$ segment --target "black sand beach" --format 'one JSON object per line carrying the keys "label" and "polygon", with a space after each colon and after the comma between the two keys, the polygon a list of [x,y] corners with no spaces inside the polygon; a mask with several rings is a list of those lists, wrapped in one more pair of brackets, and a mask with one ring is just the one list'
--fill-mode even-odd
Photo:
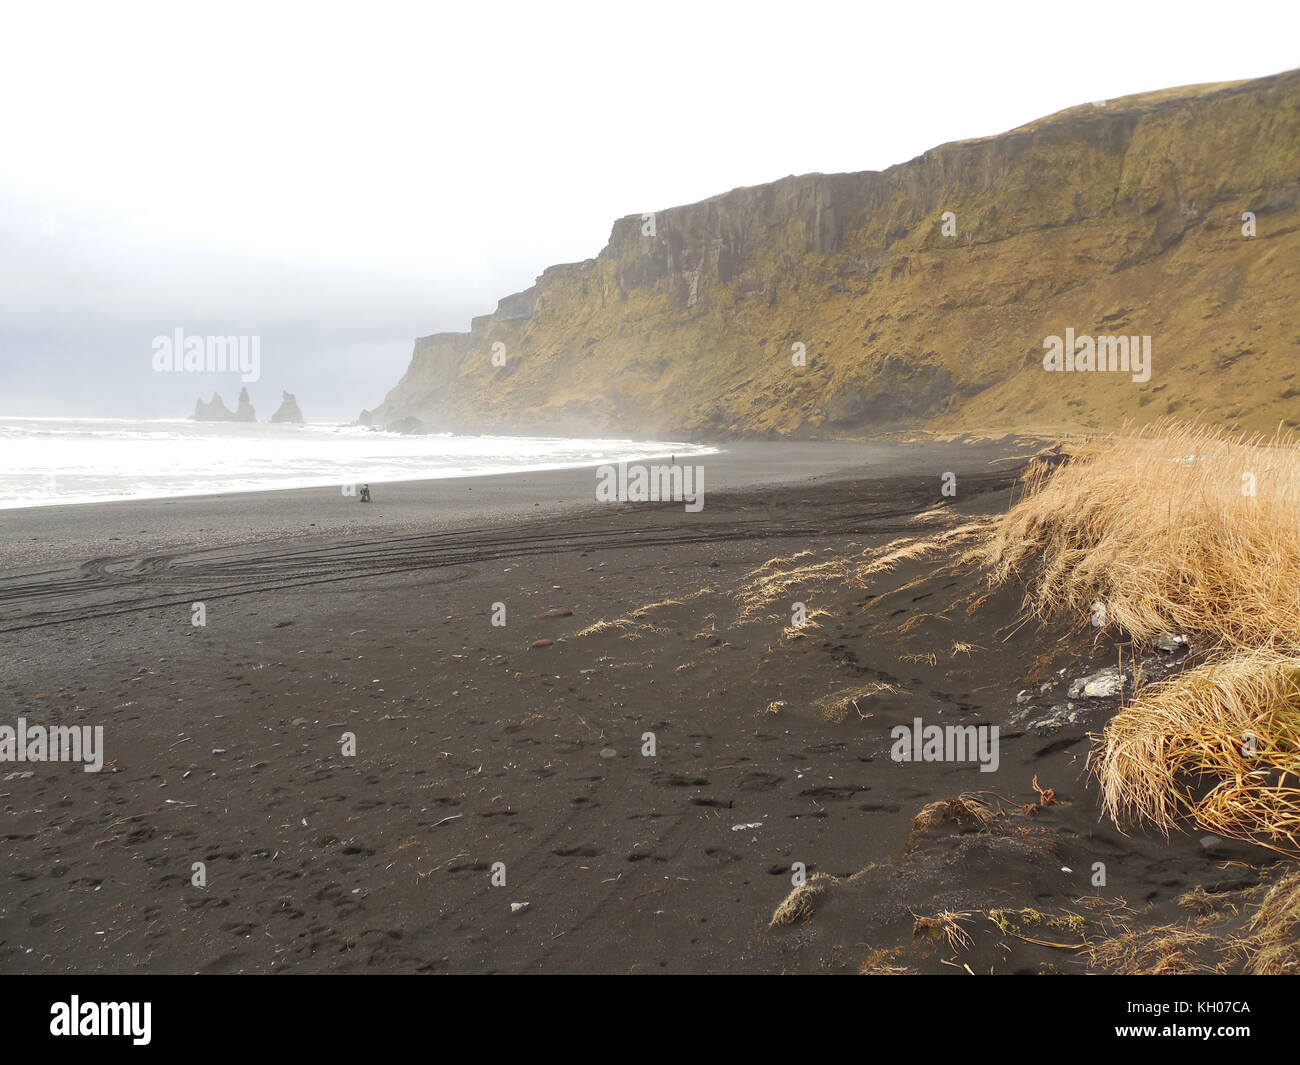
{"label": "black sand beach", "polygon": [[[107,766],[96,775],[69,764],[1,767],[0,971],[9,972],[854,972],[882,952],[913,971],[958,972],[940,947],[913,947],[915,919],[929,912],[1006,907],[1039,912],[1166,914],[1191,886],[1244,879],[1191,837],[1123,836],[1101,818],[1083,767],[1088,732],[1101,726],[1116,700],[1087,700],[1070,722],[1029,727],[1065,701],[1066,684],[1116,662],[1111,646],[1017,622],[1019,602],[1004,592],[976,614],[954,606],[981,589],[944,560],[902,560],[869,588],[811,583],[744,616],[747,575],[775,558],[849,556],[1005,508],[1032,444],[1004,441],[911,444],[739,444],[705,460],[707,505],[696,515],[677,504],[594,504],[592,469],[376,486],[370,507],[327,489],[4,512],[0,613],[4,703],[33,722],[104,725]],[[1000,767],[890,760],[890,728],[918,719],[999,725]],[[1068,929],[979,940],[962,962],[993,972],[1081,971]],[[794,863],[840,879],[820,893],[816,920],[769,928],[770,917],[791,889]],[[913,823],[927,805],[978,790],[1003,814],[991,826],[965,823],[960,809]],[[789,599],[826,613],[792,639]],[[957,498],[940,496],[942,473],[956,473]],[[191,603],[205,603],[206,626],[191,625]],[[495,603],[505,604],[506,625],[490,623]]]}

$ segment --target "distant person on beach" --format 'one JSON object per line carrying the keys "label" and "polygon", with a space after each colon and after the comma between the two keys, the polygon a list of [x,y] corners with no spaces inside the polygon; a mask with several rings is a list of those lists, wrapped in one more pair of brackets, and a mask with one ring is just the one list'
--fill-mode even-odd
{"label": "distant person on beach", "polygon": [[371,498],[369,484],[361,485],[359,500],[362,503],[367,503],[371,502]]}

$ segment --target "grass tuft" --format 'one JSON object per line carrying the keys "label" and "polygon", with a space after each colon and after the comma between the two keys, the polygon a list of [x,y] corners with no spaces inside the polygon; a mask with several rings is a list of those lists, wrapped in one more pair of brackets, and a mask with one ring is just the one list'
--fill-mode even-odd
{"label": "grass tuft", "polygon": [[1194,638],[1196,666],[1169,680],[1142,689],[1106,727],[1093,757],[1106,811],[1119,823],[1145,818],[1167,832],[1186,817],[1227,837],[1260,842],[1283,851],[1300,852],[1300,437],[1280,431],[1269,439],[1165,421],[1136,433],[1087,441],[1063,463],[1034,462],[1024,477],[1024,497],[988,527],[985,538],[966,555],[987,567],[992,586],[1015,580],[1024,585],[1026,611],[1037,617],[1075,617],[1144,643],[1166,632]]}
{"label": "grass tuft", "polygon": [[994,585],[1016,579],[1026,584],[1026,606],[1036,615],[1093,617],[1095,603],[1104,607],[1104,626],[1146,641],[1167,631],[1201,634],[1222,649],[1295,649],[1300,636],[1300,442],[1292,432],[1265,440],[1197,426],[1161,423],[1129,436],[1114,436],[1090,442],[1060,466],[1037,460],[1025,474],[1025,497],[994,523],[986,540],[970,554],[989,568]]}
{"label": "grass tuft", "polygon": [[769,928],[800,923],[812,917],[823,900],[826,890],[833,882],[833,878],[826,874],[816,874],[809,880],[793,889],[774,912],[770,920]]}
{"label": "grass tuft", "polygon": [[1167,832],[1186,817],[1226,837],[1259,842],[1283,851],[1300,852],[1300,659],[1267,650],[1230,655],[1144,689],[1107,724],[1093,762],[1101,787],[1103,808],[1119,824],[1145,818]]}

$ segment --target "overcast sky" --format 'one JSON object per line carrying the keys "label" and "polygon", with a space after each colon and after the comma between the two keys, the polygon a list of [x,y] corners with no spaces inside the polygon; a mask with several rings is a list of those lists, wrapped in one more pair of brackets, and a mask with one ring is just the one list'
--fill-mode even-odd
{"label": "overcast sky", "polygon": [[595,256],[618,216],[663,208],[794,173],[883,169],[950,140],[996,133],[1069,106],[1168,86],[1263,76],[1300,65],[1300,6],[1291,0],[1047,3],[739,2],[569,3],[423,3],[60,3],[8,4],[0,33],[0,414],[189,415],[199,391],[237,395],[238,377],[152,373],[152,337],[174,331],[261,336],[263,377],[249,389],[263,419],[275,410],[281,388],[295,392],[309,420],[347,420],[378,403],[406,366],[413,336],[466,327],[549,265]]}

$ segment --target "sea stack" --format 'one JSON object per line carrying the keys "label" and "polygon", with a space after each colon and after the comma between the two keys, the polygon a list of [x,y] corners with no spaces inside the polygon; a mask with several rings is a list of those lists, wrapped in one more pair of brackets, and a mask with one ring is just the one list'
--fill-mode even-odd
{"label": "sea stack", "polygon": [[241,389],[239,396],[237,409],[233,416],[232,420],[242,422],[256,422],[255,410],[252,404],[246,387]]}
{"label": "sea stack", "polygon": [[218,393],[214,392],[211,400],[206,402],[201,397],[197,400],[193,420],[198,421],[234,421],[234,414],[225,406],[224,402]]}
{"label": "sea stack", "polygon": [[303,424],[305,420],[298,406],[294,395],[285,391],[282,395],[282,401],[278,410],[273,414],[271,421],[275,423],[285,422],[286,423]]}
{"label": "sea stack", "polygon": [[232,412],[225,404],[219,393],[214,392],[211,401],[204,402],[201,397],[197,400],[193,420],[198,421],[256,422],[255,411],[246,388],[241,388],[236,410]]}

